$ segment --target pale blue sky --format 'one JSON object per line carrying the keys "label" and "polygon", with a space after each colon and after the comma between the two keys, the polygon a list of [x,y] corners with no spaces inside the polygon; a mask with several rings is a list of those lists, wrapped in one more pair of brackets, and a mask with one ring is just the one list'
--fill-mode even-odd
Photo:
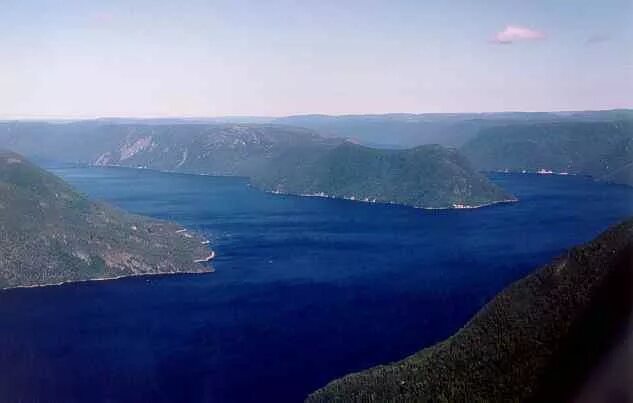
{"label": "pale blue sky", "polygon": [[177,1],[0,0],[0,117],[181,116],[256,115],[282,115],[308,113],[465,112],[476,111],[597,109],[633,107],[633,0],[622,0],[390,1],[307,1],[289,0]]}

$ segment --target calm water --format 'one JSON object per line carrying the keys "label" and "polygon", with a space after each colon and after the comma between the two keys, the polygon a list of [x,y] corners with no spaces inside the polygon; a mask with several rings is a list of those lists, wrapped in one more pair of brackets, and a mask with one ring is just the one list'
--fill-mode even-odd
{"label": "calm water", "polygon": [[586,178],[524,175],[492,175],[493,180],[518,196],[522,202],[471,211],[425,211],[402,207],[264,194],[247,186],[246,180],[169,174],[125,169],[65,168],[53,170],[85,193],[134,212],[175,220],[208,236],[218,254],[215,274],[163,276],[0,292],[0,401],[10,401],[225,402],[300,401],[306,394],[335,377],[379,363],[398,359],[451,334],[506,284],[522,276],[574,244],[590,239],[609,225],[633,213],[633,189],[596,183]]}

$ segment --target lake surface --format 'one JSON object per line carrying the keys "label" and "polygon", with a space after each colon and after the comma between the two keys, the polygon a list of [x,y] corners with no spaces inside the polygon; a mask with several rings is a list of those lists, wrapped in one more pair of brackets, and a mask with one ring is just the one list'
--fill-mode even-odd
{"label": "lake surface", "polygon": [[174,220],[207,235],[217,253],[216,273],[135,278],[0,292],[0,401],[95,402],[200,402],[295,402],[337,376],[403,357],[452,334],[498,291],[576,243],[587,241],[612,224],[633,213],[633,189],[579,177],[491,174],[492,180],[518,196],[521,202],[474,210],[428,211],[396,206],[266,194],[249,187],[244,179],[196,176],[110,168],[58,168],[52,170],[89,195],[133,212]]}

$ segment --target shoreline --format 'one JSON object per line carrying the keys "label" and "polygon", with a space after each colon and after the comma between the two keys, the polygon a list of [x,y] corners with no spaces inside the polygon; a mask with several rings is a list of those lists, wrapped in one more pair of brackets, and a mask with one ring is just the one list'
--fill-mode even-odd
{"label": "shoreline", "polygon": [[249,179],[249,177],[237,175],[219,174],[203,173],[185,172],[173,170],[151,168],[144,166],[129,166],[117,164],[105,164],[83,163],[78,163],[72,167],[77,167],[104,168],[109,168],[124,169],[156,172],[166,174],[186,175],[197,176],[201,176],[223,178],[232,178]]}
{"label": "shoreline", "polygon": [[209,262],[215,258],[215,251],[211,250],[210,254],[207,257],[199,259],[194,260],[194,263],[205,263]]}
{"label": "shoreline", "polygon": [[486,203],[475,205],[454,205],[451,207],[413,207],[426,210],[471,210],[493,206],[499,204],[503,204],[516,203],[520,201],[517,197],[513,199],[509,199],[494,201]]}
{"label": "shoreline", "polygon": [[502,170],[497,170],[481,171],[484,172],[499,174],[509,174],[532,175],[536,175],[545,176],[549,175],[560,176],[581,176],[592,177],[589,175],[585,175],[576,173],[564,172],[558,172],[544,169],[540,169],[536,171],[530,170],[513,170],[506,169]]}
{"label": "shoreline", "polygon": [[300,194],[283,192],[276,190],[261,190],[267,193],[277,195],[291,196],[296,197],[301,197],[320,198],[338,200],[344,200],[354,202],[387,205],[392,205],[424,210],[470,210],[492,206],[499,204],[515,203],[521,201],[517,198],[500,200],[474,205],[453,204],[452,206],[438,207],[427,207],[415,206],[407,204],[390,201],[378,201],[375,199],[362,199],[351,197],[340,197],[328,195],[322,192],[313,194]]}
{"label": "shoreline", "polygon": [[8,287],[0,288],[0,292],[17,289],[25,289],[49,287],[53,287],[81,283],[119,280],[127,278],[144,277],[148,277],[164,275],[166,276],[177,275],[210,274],[214,273],[215,269],[211,267],[203,271],[175,271],[167,272],[145,273],[130,274],[110,277],[103,277],[86,279],[72,280],[67,280],[54,283],[50,283],[27,285],[10,286]]}

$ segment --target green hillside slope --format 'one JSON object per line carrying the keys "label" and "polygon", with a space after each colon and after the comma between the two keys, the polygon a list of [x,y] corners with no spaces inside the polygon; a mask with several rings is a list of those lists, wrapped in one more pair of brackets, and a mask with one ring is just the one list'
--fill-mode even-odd
{"label": "green hillside slope", "polygon": [[406,150],[380,150],[346,142],[334,148],[293,150],[276,160],[265,170],[254,175],[254,183],[259,187],[276,192],[305,195],[314,195],[384,203],[392,203],[425,208],[474,207],[502,201],[514,200],[513,196],[506,193],[474,170],[467,160],[454,150],[434,145],[422,146]]}
{"label": "green hillside slope", "polygon": [[180,227],[175,224],[129,214],[102,204],[91,202],[57,177],[35,166],[19,155],[8,151],[0,151],[0,288],[49,284],[70,281],[111,278],[131,275],[182,272],[204,272],[213,270],[193,261],[209,256],[210,252],[202,243],[202,239],[195,235],[179,231]]}
{"label": "green hillside slope", "polygon": [[633,185],[633,121],[619,121],[617,122],[589,122],[526,124],[506,126],[482,131],[480,135],[463,146],[461,150],[478,169],[490,171],[500,170],[536,172],[541,170],[573,174],[589,175],[601,180]]}
{"label": "green hillside slope", "polygon": [[[590,243],[574,248],[550,264],[506,288],[476,314],[474,318],[452,337],[396,363],[377,367],[336,380],[309,396],[307,402],[484,402],[545,402],[571,401],[580,391],[594,369],[601,367],[601,359],[613,348],[630,340],[630,320],[633,309],[632,293],[633,289],[633,218],[604,233]],[[630,385],[626,381],[618,386],[625,394]]]}

